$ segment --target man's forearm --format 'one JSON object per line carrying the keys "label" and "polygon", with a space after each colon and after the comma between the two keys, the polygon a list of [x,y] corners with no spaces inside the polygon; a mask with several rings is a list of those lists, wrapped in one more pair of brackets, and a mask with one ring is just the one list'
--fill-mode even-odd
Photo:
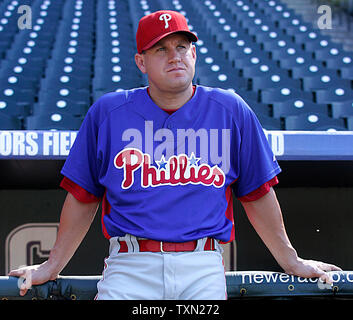
{"label": "man's forearm", "polygon": [[274,190],[271,188],[270,192],[269,192],[258,200],[249,202],[241,202],[244,208],[250,222],[260,237],[284,271],[290,273],[292,268],[297,262],[298,258],[297,254],[290,241],[287,235],[283,221],[282,213]]}
{"label": "man's forearm", "polygon": [[51,251],[47,263],[51,270],[54,278],[59,274],[69,261],[75,252],[85,236],[95,216],[99,204],[98,202],[90,203],[84,203],[80,202],[69,193],[68,193],[61,211],[60,224],[56,241],[54,246]]}

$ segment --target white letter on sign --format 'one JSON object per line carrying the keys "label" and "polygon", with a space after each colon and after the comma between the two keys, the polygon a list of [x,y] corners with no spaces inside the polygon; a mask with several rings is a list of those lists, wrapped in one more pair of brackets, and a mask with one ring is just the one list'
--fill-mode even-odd
{"label": "white letter on sign", "polygon": [[316,11],[320,14],[324,14],[323,15],[319,17],[317,24],[319,29],[332,29],[332,16],[331,7],[327,5],[322,5],[318,7],[318,11]]}

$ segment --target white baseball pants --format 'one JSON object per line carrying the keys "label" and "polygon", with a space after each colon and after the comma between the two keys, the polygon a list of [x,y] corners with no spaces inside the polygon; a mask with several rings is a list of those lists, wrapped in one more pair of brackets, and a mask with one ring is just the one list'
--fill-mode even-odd
{"label": "white baseball pants", "polygon": [[[133,236],[128,235],[124,237],[115,237],[110,239],[109,257],[105,259],[105,264],[102,278],[97,285],[98,292],[95,299],[100,300],[223,300],[227,299],[225,273],[222,255],[223,249],[216,241],[216,251],[203,251],[206,238],[198,240],[197,248],[191,252],[165,252],[161,253],[145,252],[139,252],[137,239]],[[119,253],[120,246],[118,240],[125,240],[130,251],[125,253]]]}

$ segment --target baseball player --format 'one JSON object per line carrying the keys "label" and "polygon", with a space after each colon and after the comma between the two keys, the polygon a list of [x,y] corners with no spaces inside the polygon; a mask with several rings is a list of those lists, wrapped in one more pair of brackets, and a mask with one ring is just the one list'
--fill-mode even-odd
{"label": "baseball player", "polygon": [[[326,271],[342,270],[334,265],[299,258],[287,236],[273,186],[277,184],[280,170],[257,118],[243,99],[233,92],[192,84],[195,70],[197,36],[190,31],[183,15],[173,11],[157,11],[140,19],[136,36],[137,52],[135,59],[138,68],[148,76],[149,86],[102,95],[90,108],[62,170],[64,177],[61,186],[68,191],[62,210],[58,236],[49,258],[45,263],[12,271],[10,275],[23,276],[31,270],[32,284],[38,284],[56,278],[73,255],[88,230],[100,203],[102,203],[102,231],[110,243],[109,256],[105,260],[102,278],[98,283],[97,299],[227,299],[221,244],[234,240],[232,193],[241,201],[252,225],[286,273],[306,277],[320,277],[327,282],[331,281]],[[23,295],[27,290],[25,284],[19,292]]]}

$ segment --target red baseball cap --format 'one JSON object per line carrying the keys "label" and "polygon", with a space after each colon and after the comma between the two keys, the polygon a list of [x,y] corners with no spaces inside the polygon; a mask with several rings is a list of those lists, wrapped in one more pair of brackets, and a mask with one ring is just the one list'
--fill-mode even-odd
{"label": "red baseball cap", "polygon": [[199,40],[196,35],[190,31],[186,20],[184,16],[180,13],[175,11],[167,10],[160,10],[145,16],[140,19],[136,35],[137,52],[141,54],[141,52],[150,48],[163,38],[173,33],[180,32],[184,33],[193,43]]}

